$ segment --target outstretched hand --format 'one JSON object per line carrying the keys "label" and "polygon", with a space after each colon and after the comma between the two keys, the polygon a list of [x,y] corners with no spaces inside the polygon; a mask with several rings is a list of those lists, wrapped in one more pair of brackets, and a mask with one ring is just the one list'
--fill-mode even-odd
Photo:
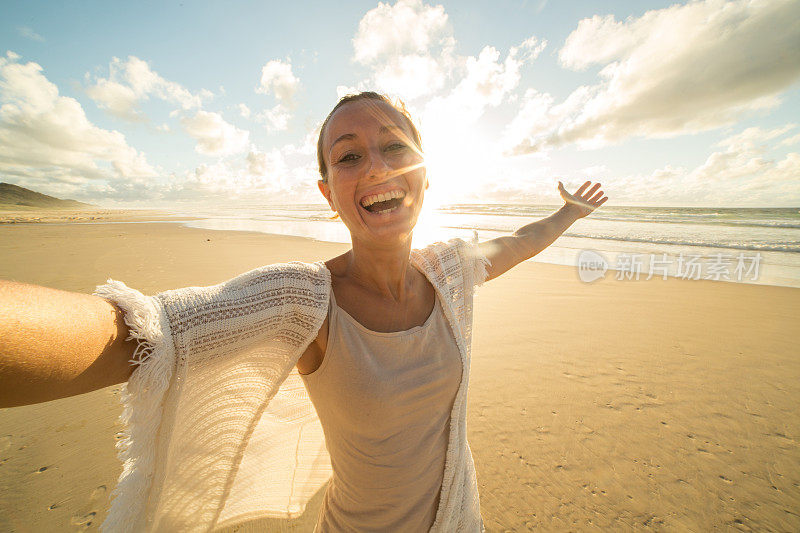
{"label": "outstretched hand", "polygon": [[564,187],[562,182],[559,180],[558,188],[560,195],[567,205],[572,206],[579,219],[588,215],[605,202],[608,198],[603,196],[603,191],[601,190],[595,194],[601,183],[596,183],[592,188],[586,191],[587,187],[591,184],[591,181],[587,181],[573,194],[568,193]]}

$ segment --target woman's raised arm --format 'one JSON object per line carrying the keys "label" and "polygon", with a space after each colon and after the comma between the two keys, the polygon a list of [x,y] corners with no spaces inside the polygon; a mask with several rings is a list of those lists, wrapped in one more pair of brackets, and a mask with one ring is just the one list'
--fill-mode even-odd
{"label": "woman's raised arm", "polygon": [[559,180],[558,190],[565,203],[558,211],[546,218],[527,225],[515,231],[513,235],[500,237],[480,243],[479,248],[491,264],[487,268],[487,281],[497,277],[520,263],[534,256],[546,248],[565,232],[575,221],[588,215],[603,204],[608,198],[604,197],[599,182],[587,191],[592,182],[587,181],[573,194],[568,193]]}
{"label": "woman's raised arm", "polygon": [[58,290],[40,286],[0,280],[0,408],[32,404],[80,394],[127,381],[135,367],[129,361],[133,356],[136,346],[136,340],[126,341],[130,331],[123,318],[123,312],[111,302],[96,296]]}

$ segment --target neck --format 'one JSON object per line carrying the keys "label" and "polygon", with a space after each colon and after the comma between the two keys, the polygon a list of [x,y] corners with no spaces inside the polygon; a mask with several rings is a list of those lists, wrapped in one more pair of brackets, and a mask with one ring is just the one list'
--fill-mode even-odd
{"label": "neck", "polygon": [[359,284],[382,295],[386,298],[398,302],[406,300],[414,282],[412,267],[410,262],[411,234],[408,238],[397,246],[375,247],[354,241],[352,250],[349,254],[348,275]]}

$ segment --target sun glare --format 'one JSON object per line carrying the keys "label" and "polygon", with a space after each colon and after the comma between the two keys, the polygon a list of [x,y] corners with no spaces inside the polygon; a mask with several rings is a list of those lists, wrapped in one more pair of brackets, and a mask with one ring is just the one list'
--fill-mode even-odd
{"label": "sun glare", "polygon": [[486,170],[494,152],[490,143],[486,140],[477,126],[462,128],[448,125],[445,119],[427,124],[422,134],[425,160],[430,187],[426,194],[426,202],[436,208],[446,204],[457,203],[478,195],[486,179]]}
{"label": "sun glare", "polygon": [[425,193],[425,201],[414,231],[414,246],[423,246],[442,239],[442,230],[443,221],[439,208],[446,205],[470,201],[479,196],[482,186],[486,180],[487,172],[494,152],[477,127],[459,128],[451,126],[448,120],[443,117],[439,120],[430,120],[429,116],[421,135],[423,140],[424,156],[429,186]]}

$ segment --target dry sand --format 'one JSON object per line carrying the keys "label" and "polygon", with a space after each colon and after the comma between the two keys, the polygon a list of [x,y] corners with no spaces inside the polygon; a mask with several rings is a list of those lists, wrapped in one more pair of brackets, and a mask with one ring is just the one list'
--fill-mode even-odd
{"label": "dry sand", "polygon": [[[517,531],[536,528],[546,531],[634,530],[653,531],[800,531],[800,361],[797,344],[798,289],[704,281],[669,280],[580,282],[573,268],[528,262],[478,289],[468,416],[469,438],[477,468],[483,515],[488,531]],[[345,246],[292,237],[192,229],[169,223],[145,224],[17,224],[0,226],[0,277],[86,293],[111,276],[149,294],[181,286],[213,284],[258,266],[281,261],[326,259],[345,251]],[[0,410],[0,531],[64,531],[97,529],[108,509],[110,492],[121,470],[115,455],[118,386],[88,394],[32,406]],[[311,530],[320,501],[321,490],[299,520],[252,523],[246,530]]]}

